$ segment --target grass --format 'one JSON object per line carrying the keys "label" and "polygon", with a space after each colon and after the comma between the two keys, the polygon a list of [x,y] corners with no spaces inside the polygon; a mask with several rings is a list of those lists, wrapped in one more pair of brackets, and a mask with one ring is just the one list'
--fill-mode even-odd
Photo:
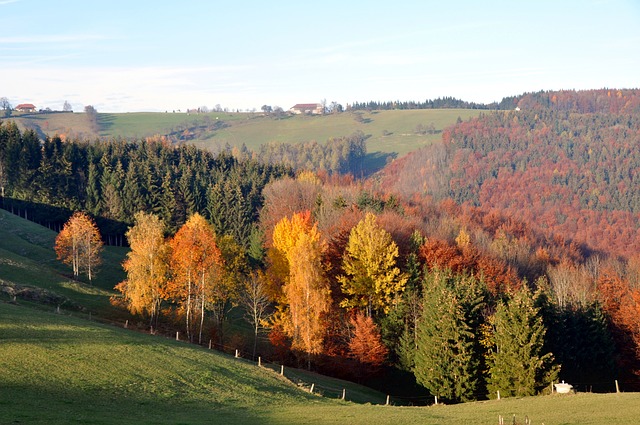
{"label": "grass", "polygon": [[[46,228],[18,217],[0,209],[0,281],[7,285],[17,285],[24,288],[39,288],[68,301],[61,305],[61,309],[74,306],[73,311],[82,306],[85,313],[109,318],[115,314],[108,299],[114,294],[113,286],[125,278],[121,266],[127,249],[116,247],[105,247],[103,254],[103,264],[91,285],[85,280],[74,281],[70,278],[71,270],[57,260],[53,249],[56,233]],[[50,305],[51,309],[58,305]]]}
{"label": "grass", "polygon": [[[22,128],[34,128],[41,137],[63,133],[88,137],[125,138],[138,139],[149,136],[162,135],[203,124],[222,121],[227,125],[223,129],[201,132],[189,142],[208,150],[223,145],[240,146],[244,143],[249,149],[256,150],[263,144],[269,142],[280,142],[293,143],[311,141],[323,142],[333,137],[347,136],[358,130],[369,136],[368,149],[370,153],[380,152],[400,156],[440,139],[442,130],[456,121],[459,116],[464,120],[479,114],[479,110],[444,109],[440,110],[397,110],[364,112],[356,114],[350,112],[320,116],[289,116],[279,119],[258,114],[213,112],[205,114],[167,113],[98,113],[99,135],[93,132],[85,114],[79,113],[22,114],[11,118]],[[425,126],[434,125],[435,134],[419,135],[414,132],[419,123]],[[356,115],[360,115],[362,120],[356,120]]]}
{"label": "grass", "polygon": [[635,424],[640,414],[640,394],[589,394],[544,396],[471,403],[450,406],[412,407],[397,407],[367,404],[359,405],[310,394],[278,376],[276,372],[232,357],[183,343],[108,326],[74,317],[35,310],[23,306],[0,302],[0,423],[61,424],[201,424],[304,424],[308,423],[337,424],[494,424],[501,414],[509,424],[513,415],[523,424],[525,415],[537,424]]}

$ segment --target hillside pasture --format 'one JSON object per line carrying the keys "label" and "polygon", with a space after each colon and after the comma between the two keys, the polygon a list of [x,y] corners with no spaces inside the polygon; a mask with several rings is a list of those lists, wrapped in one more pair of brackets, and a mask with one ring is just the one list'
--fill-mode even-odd
{"label": "hillside pasture", "polygon": [[282,378],[276,372],[249,362],[181,342],[139,333],[61,314],[33,310],[33,309],[0,301],[0,423],[61,424],[75,423],[92,424],[300,424],[310,423],[331,424],[486,424],[497,423],[499,415],[509,424],[514,414],[519,423],[524,423],[525,416],[537,424],[635,424],[640,413],[640,393],[561,395],[507,399],[447,406],[403,407],[351,403],[312,394]]}

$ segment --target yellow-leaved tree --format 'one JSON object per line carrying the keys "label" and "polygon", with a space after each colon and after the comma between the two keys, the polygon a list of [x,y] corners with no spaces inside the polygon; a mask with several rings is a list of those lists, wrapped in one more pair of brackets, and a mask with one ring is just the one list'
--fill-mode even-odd
{"label": "yellow-leaved tree", "polygon": [[323,245],[316,225],[311,225],[310,213],[295,213],[291,218],[285,217],[276,225],[273,235],[273,249],[278,250],[281,257],[288,271],[282,290],[281,314],[277,316],[284,331],[292,340],[292,348],[308,353],[308,361],[310,365],[311,355],[320,353],[326,328],[323,318],[330,308],[331,303],[329,285],[325,275],[321,259]]}
{"label": "yellow-leaved tree", "polygon": [[101,237],[95,222],[86,214],[82,212],[76,212],[72,216],[65,224],[62,230],[56,238],[54,248],[58,259],[65,264],[72,266],[74,277],[75,279],[82,273],[86,273],[90,283],[101,261],[100,253],[103,245]]}
{"label": "yellow-leaved tree", "polygon": [[379,310],[386,312],[396,298],[404,289],[407,278],[396,265],[398,254],[398,247],[387,231],[378,226],[375,214],[369,213],[351,230],[343,258],[343,269],[345,274],[339,277],[343,293],[348,297],[341,303],[344,307],[362,309],[368,316]]}
{"label": "yellow-leaved tree", "polygon": [[185,316],[187,334],[190,341],[194,340],[196,322],[199,318],[199,343],[202,343],[202,336],[206,306],[211,300],[215,291],[215,287],[221,280],[223,262],[221,252],[216,243],[216,238],[212,227],[202,215],[196,213],[190,217],[169,242],[171,249],[170,262],[172,277],[167,287],[167,294],[181,309]]}
{"label": "yellow-leaved tree", "polygon": [[126,236],[131,250],[127,254],[123,267],[127,275],[126,279],[114,287],[123,294],[130,312],[134,314],[148,314],[150,321],[150,325],[156,328],[162,300],[165,292],[168,275],[168,261],[169,247],[164,238],[164,224],[158,216],[139,211],[134,217],[134,225],[127,231]]}

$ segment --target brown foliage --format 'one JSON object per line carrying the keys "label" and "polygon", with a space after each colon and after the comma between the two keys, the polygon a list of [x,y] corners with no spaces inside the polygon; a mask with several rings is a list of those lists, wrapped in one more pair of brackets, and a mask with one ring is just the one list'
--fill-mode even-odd
{"label": "brown foliage", "polygon": [[374,368],[381,366],[386,360],[388,354],[388,350],[382,341],[380,333],[371,317],[366,317],[363,313],[358,313],[351,319],[351,323],[354,328],[354,332],[349,344],[349,351],[351,356],[360,362]]}

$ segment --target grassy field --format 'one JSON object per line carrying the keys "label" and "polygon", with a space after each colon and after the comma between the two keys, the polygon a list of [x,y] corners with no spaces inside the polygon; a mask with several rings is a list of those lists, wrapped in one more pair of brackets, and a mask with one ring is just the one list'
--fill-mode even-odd
{"label": "grassy field", "polygon": [[[274,141],[292,143],[310,141],[323,142],[333,137],[347,136],[359,130],[370,137],[367,142],[369,152],[391,153],[400,156],[440,139],[442,130],[456,121],[458,117],[464,120],[481,113],[477,110],[448,109],[444,110],[397,110],[364,112],[355,114],[348,112],[334,115],[316,116],[289,116],[279,119],[258,114],[240,113],[210,113],[206,114],[166,113],[98,113],[99,134],[93,133],[85,114],[33,114],[17,115],[13,118],[21,128],[34,128],[42,137],[61,133],[86,137],[127,138],[137,139],[149,136],[175,133],[223,121],[226,127],[211,131],[205,130],[196,133],[189,142],[203,148],[209,149],[224,145],[239,146],[243,144],[255,151],[261,144]],[[417,125],[431,126],[436,130],[433,134],[420,135],[415,132]],[[361,118],[356,120],[358,114]]]}
{"label": "grassy field", "polygon": [[366,404],[360,405],[311,394],[283,379],[274,371],[222,354],[179,342],[129,331],[62,314],[41,311],[0,301],[0,423],[59,424],[79,423],[86,424],[327,424],[496,424],[500,414],[509,424],[513,415],[522,424],[526,415],[534,424],[635,424],[640,414],[640,393],[597,395],[596,394],[560,395],[471,403],[451,406],[399,407]]}

